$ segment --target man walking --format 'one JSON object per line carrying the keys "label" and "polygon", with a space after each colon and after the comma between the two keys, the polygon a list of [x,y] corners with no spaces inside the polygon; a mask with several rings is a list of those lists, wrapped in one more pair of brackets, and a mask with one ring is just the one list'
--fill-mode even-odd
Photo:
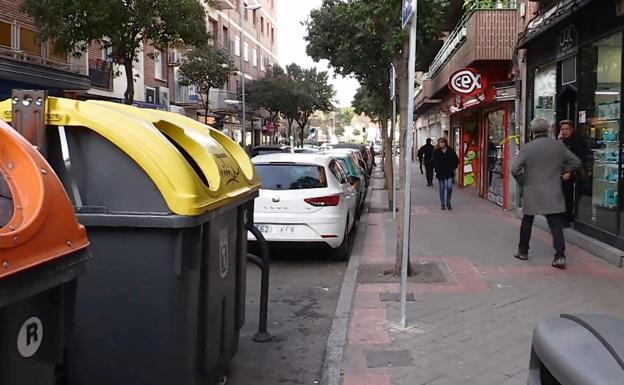
{"label": "man walking", "polygon": [[438,148],[434,150],[432,165],[439,183],[439,191],[441,207],[441,210],[452,210],[451,202],[453,181],[454,181],[455,171],[460,163],[457,155],[453,149],[449,147],[447,138],[440,138],[438,141]]}
{"label": "man walking", "polygon": [[429,187],[433,185],[433,175],[434,169],[432,161],[435,148],[431,143],[433,139],[429,138],[426,140],[426,144],[421,147],[418,151],[417,156],[419,161],[421,165],[421,173],[422,171],[422,166],[424,163],[426,172],[427,186]]}
{"label": "man walking", "polygon": [[589,151],[588,147],[584,140],[576,133],[574,123],[570,120],[564,120],[560,122],[560,137],[563,142],[570,151],[581,160],[581,167],[578,172],[572,172],[570,180],[563,180],[562,185],[566,208],[566,225],[568,228],[573,221],[580,194],[580,187],[578,183],[584,176],[584,170],[582,166],[583,160]]}
{"label": "man walking", "polygon": [[524,216],[521,224],[519,245],[515,257],[521,260],[527,260],[532,227],[535,215],[545,215],[554,241],[555,256],[551,266],[562,269],[566,268],[565,242],[563,233],[565,206],[561,180],[570,180],[572,172],[580,168],[580,161],[563,143],[552,138],[548,137],[549,125],[544,119],[538,118],[531,122],[530,127],[534,138],[532,142],[526,144],[512,168],[512,173],[522,187]]}

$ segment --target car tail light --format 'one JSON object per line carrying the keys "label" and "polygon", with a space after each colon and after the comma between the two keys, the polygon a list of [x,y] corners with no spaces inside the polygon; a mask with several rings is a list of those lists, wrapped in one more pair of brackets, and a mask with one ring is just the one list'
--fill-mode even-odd
{"label": "car tail light", "polygon": [[339,195],[333,195],[331,196],[320,197],[314,198],[308,198],[304,199],[305,202],[313,206],[321,207],[330,206],[336,206],[340,203],[340,199]]}

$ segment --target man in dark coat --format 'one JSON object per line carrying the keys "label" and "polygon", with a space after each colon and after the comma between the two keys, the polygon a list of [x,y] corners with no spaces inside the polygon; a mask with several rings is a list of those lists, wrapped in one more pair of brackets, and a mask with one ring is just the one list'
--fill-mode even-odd
{"label": "man in dark coat", "polygon": [[527,260],[532,226],[535,215],[545,215],[552,234],[555,257],[551,266],[564,269],[566,265],[565,242],[563,233],[565,206],[561,180],[566,180],[571,177],[571,173],[580,168],[581,162],[563,143],[548,136],[549,124],[543,119],[539,118],[532,121],[530,125],[534,140],[525,145],[512,168],[512,173],[522,188],[523,196],[523,211],[524,215],[520,231],[520,241],[515,257],[522,260]]}
{"label": "man in dark coat", "polygon": [[422,146],[418,151],[417,156],[421,166],[421,172],[423,163],[424,164],[426,171],[427,186],[433,186],[433,166],[432,162],[433,158],[433,154],[435,149],[431,143],[432,139],[428,138],[425,145]]}
{"label": "man in dark coat", "polygon": [[[561,181],[566,205],[566,226],[573,222],[580,195],[580,187],[578,184],[584,176],[584,170],[581,163],[581,168],[576,172],[572,173],[570,179]],[[588,146],[581,136],[576,133],[574,123],[570,120],[564,120],[560,122],[560,138],[569,150],[580,159],[582,163],[589,151]]]}
{"label": "man in dark coat", "polygon": [[451,201],[453,181],[454,180],[455,172],[459,164],[459,158],[453,149],[449,147],[447,138],[440,138],[438,141],[438,148],[433,151],[432,167],[435,171],[439,184],[439,191],[441,206],[441,210],[452,210]]}

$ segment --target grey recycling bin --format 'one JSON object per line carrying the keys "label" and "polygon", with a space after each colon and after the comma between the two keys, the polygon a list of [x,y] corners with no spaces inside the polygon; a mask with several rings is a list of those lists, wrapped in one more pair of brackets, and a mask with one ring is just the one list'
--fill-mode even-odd
{"label": "grey recycling bin", "polygon": [[563,315],[558,319],[547,320],[539,322],[534,330],[529,372],[528,385],[620,385],[624,383],[624,321],[608,315],[598,314],[582,314],[580,315]]}
{"label": "grey recycling bin", "polygon": [[75,326],[68,352],[68,374],[63,383],[74,385],[208,385],[215,383],[237,351],[239,332],[244,322],[246,254],[246,222],[253,219],[253,201],[258,192],[259,182],[249,158],[239,146],[219,132],[181,115],[103,102],[81,102],[51,98],[52,114],[63,116],[65,121],[50,122],[48,142],[49,157],[75,204],[78,218],[88,229],[93,259],[88,272],[78,284],[76,299]]}
{"label": "grey recycling bin", "polygon": [[77,222],[74,210],[61,183],[41,154],[27,141],[5,123],[0,122],[0,385],[55,385],[65,369],[66,350],[71,328],[70,322],[73,311],[76,281],[85,271],[89,254],[85,229]]}

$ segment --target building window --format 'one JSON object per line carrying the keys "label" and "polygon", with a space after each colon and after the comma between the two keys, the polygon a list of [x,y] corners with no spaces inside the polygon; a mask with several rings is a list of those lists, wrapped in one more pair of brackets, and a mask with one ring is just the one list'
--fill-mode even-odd
{"label": "building window", "polygon": [[274,43],[275,41],[275,36],[274,29],[272,26],[271,31],[271,42]]}
{"label": "building window", "polygon": [[249,60],[249,56],[248,43],[246,42],[244,42],[244,60],[248,62]]}
{"label": "building window", "polygon": [[260,61],[261,70],[264,71],[266,70],[265,61],[265,59],[264,54],[261,54]]}
{"label": "building window", "polygon": [[27,53],[39,56],[41,56],[41,45],[38,40],[38,33],[32,30],[20,26],[20,45],[19,49]]}
{"label": "building window", "polygon": [[155,70],[154,75],[156,79],[162,80],[163,78],[163,56],[162,58],[163,52],[160,50],[155,50],[154,53],[154,66]]}
{"label": "building window", "polygon": [[10,48],[12,47],[13,31],[12,24],[8,22],[2,21],[0,21],[0,46],[8,47]]}
{"label": "building window", "polygon": [[58,52],[55,46],[53,41],[49,41],[48,44],[48,57],[57,61],[66,62],[68,61],[68,55],[64,53]]}
{"label": "building window", "polygon": [[257,49],[255,48],[253,48],[252,57],[252,63],[254,67],[257,67],[258,56],[257,55]]}
{"label": "building window", "polygon": [[261,34],[264,34],[265,29],[264,22],[264,17],[261,16],[260,21],[261,30]]}
{"label": "building window", "polygon": [[228,52],[231,51],[229,35],[229,31],[227,27],[224,26],[222,30],[222,48],[228,51]]}
{"label": "building window", "polygon": [[240,39],[240,37],[239,35],[235,35],[234,49],[236,57],[241,55]]}
{"label": "building window", "polygon": [[254,28],[257,24],[257,10],[253,10],[252,19],[253,19],[252,22],[254,26]]}
{"label": "building window", "polygon": [[218,26],[217,22],[211,19],[208,24],[209,30],[210,36],[211,34],[210,43],[212,45],[214,45],[217,40],[218,42]]}

